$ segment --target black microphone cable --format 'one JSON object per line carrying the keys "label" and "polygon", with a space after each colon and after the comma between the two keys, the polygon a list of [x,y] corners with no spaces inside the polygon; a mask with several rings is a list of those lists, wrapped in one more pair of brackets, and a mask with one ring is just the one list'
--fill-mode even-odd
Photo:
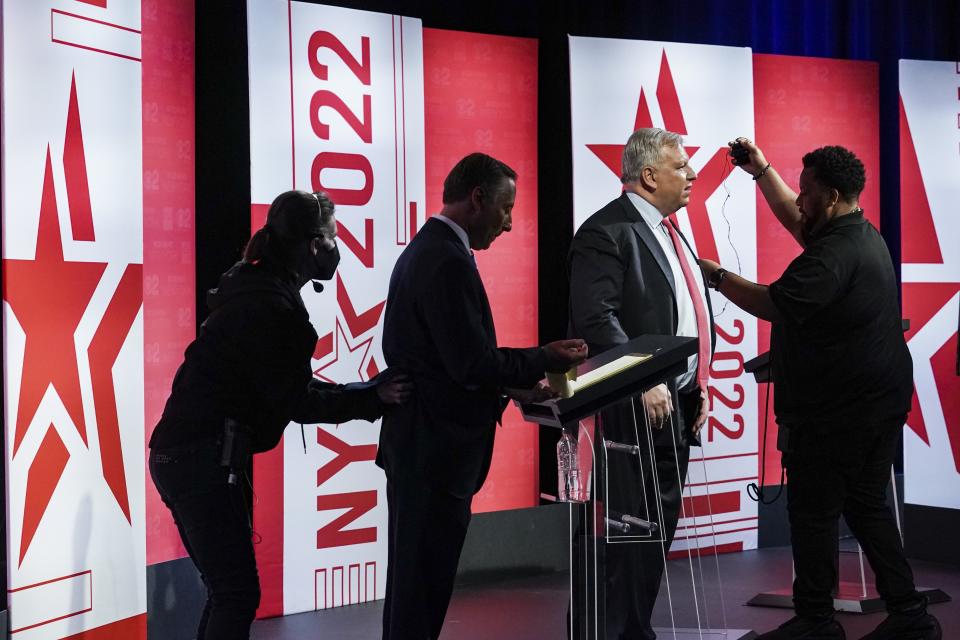
{"label": "black microphone cable", "polygon": [[779,485],[775,495],[768,500],[765,495],[764,481],[765,477],[768,427],[770,408],[770,388],[772,384],[773,368],[773,352],[772,343],[769,352],[768,365],[770,369],[770,376],[766,384],[764,425],[763,433],[759,483],[750,483],[747,487],[748,498],[756,502],[767,505],[772,504],[779,499],[783,491],[785,476],[785,467],[781,464]]}
{"label": "black microphone cable", "polygon": [[[727,182],[733,172],[732,166],[736,166],[733,162],[733,158],[728,155],[728,161],[724,163],[724,174],[721,184],[726,194],[721,206],[721,215],[725,222],[727,229],[727,242],[733,250],[737,265],[736,273],[741,274],[743,270],[740,255],[732,236],[732,224],[726,212],[726,207],[728,202],[731,198],[732,194],[727,184]],[[725,299],[722,309],[714,318],[718,318],[724,314],[730,302],[728,299]]]}

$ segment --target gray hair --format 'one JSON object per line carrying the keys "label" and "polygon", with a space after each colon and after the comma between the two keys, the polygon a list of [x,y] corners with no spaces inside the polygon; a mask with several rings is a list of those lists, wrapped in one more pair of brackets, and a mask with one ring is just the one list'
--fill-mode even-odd
{"label": "gray hair", "polygon": [[621,183],[626,183],[639,180],[643,167],[655,165],[661,160],[663,148],[669,146],[682,147],[683,139],[681,135],[676,133],[657,128],[641,128],[631,134],[623,149]]}

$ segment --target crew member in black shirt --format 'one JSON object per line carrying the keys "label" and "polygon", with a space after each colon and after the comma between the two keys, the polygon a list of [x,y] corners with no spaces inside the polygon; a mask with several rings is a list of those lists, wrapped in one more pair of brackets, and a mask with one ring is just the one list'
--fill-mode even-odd
{"label": "crew member in black shirt", "polygon": [[269,209],[265,226],[253,235],[240,262],[224,273],[217,288],[207,294],[211,312],[187,350],[162,416],[150,439],[149,469],[160,496],[171,511],[185,547],[200,573],[208,594],[196,637],[200,640],[246,640],[261,598],[248,512],[241,491],[246,480],[240,480],[251,454],[275,448],[289,422],[337,423],[355,419],[376,420],[388,405],[404,402],[412,390],[406,378],[385,372],[371,383],[336,385],[314,380],[310,363],[317,339],[299,290],[310,280],[331,280],[339,260],[333,204],[324,193],[289,191],[278,196]]}
{"label": "crew member in black shirt", "polygon": [[804,249],[777,281],[767,286],[748,281],[708,260],[699,261],[710,285],[748,313],[772,322],[771,353],[777,423],[788,437],[783,459],[788,475],[788,507],[796,575],[793,587],[795,617],[780,627],[759,637],[766,640],[830,640],[846,638],[843,629],[834,618],[832,591],[837,580],[838,524],[841,514],[857,538],[875,572],[877,590],[885,600],[889,616],[865,640],[939,640],[941,633],[937,620],[927,613],[925,599],[917,591],[886,496],[889,474],[912,394],[912,361],[902,334],[896,278],[891,258],[881,235],[865,218],[858,202],[866,180],[863,164],[851,151],[838,146],[827,146],[804,155],[799,195],[791,190],[750,140],[739,138],[731,144],[732,161],[751,174],[777,218]]}

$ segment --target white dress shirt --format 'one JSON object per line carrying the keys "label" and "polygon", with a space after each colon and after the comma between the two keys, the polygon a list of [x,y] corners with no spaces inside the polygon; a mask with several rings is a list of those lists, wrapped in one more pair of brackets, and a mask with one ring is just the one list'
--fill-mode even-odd
{"label": "white dress shirt", "polygon": [[[694,305],[674,246],[668,231],[663,225],[668,224],[658,209],[635,193],[627,192],[627,196],[651,230],[661,247],[671,268],[674,282],[674,290],[677,307],[677,336],[698,337],[697,323]],[[702,278],[698,277],[700,270],[696,257],[681,239],[682,254],[695,277],[698,293],[702,298],[704,309],[708,309]],[[691,392],[696,386],[696,375],[698,364],[698,355],[694,354],[688,358],[688,371],[677,378],[677,389]]]}

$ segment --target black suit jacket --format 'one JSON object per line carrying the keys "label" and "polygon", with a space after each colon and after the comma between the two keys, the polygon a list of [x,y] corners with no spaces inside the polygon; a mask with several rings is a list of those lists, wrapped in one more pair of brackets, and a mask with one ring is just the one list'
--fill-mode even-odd
{"label": "black suit jacket", "polygon": [[399,257],[390,280],[382,345],[388,366],[410,374],[416,387],[413,400],[384,416],[377,462],[390,476],[413,473],[425,476],[437,487],[458,497],[470,496],[480,489],[490,466],[496,424],[505,406],[501,393],[503,387],[531,387],[544,376],[545,358],[542,348],[514,349],[497,347],[494,324],[487,296],[473,258],[454,231],[441,220],[429,219]]}
{"label": "black suit jacket", "polygon": [[[576,233],[571,246],[569,262],[570,297],[569,301],[570,335],[585,338],[592,356],[644,334],[676,335],[678,321],[675,289],[686,286],[684,282],[674,283],[673,272],[659,243],[637,209],[624,193],[588,218]],[[707,295],[707,308],[710,318],[711,346],[716,340],[710,299]],[[680,236],[693,253],[685,237]]]}

